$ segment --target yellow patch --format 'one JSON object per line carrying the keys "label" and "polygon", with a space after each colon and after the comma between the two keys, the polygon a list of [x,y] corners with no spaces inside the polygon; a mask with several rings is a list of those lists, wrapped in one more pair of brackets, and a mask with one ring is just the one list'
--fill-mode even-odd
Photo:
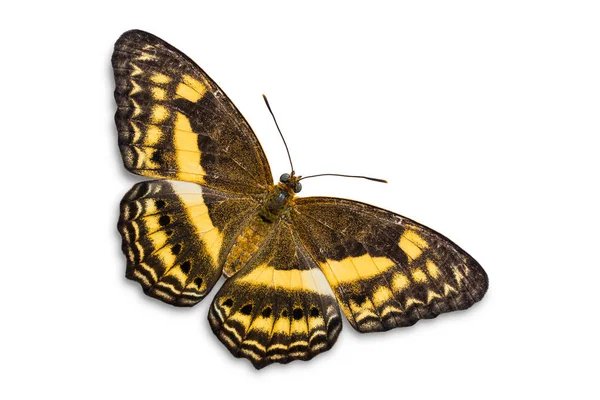
{"label": "yellow patch", "polygon": [[142,114],[142,110],[138,103],[134,100],[132,99],[130,100],[133,106],[134,110],[133,115],[132,113],[132,118],[135,118]]}
{"label": "yellow patch", "polygon": [[456,266],[452,266],[451,268],[454,274],[455,279],[458,284],[458,287],[460,287],[462,283],[462,282],[465,278],[463,274],[461,272]]}
{"label": "yellow patch", "polygon": [[381,312],[381,317],[385,318],[388,314],[395,312],[398,313],[402,313],[403,311],[403,310],[397,307],[392,305],[387,305],[389,306],[384,307],[382,311]]}
{"label": "yellow patch", "polygon": [[397,273],[393,275],[392,286],[393,290],[397,292],[400,292],[404,290],[410,286],[410,281],[407,276],[401,273]]}
{"label": "yellow patch", "polygon": [[156,254],[161,260],[163,265],[172,266],[174,265],[176,260],[176,256],[171,252],[171,248],[169,247],[163,247],[163,248],[157,251]]}
{"label": "yellow patch", "polygon": [[427,303],[430,303],[433,299],[438,298],[442,298],[442,296],[441,296],[435,292],[431,290],[428,291],[427,299]]}
{"label": "yellow patch", "polygon": [[139,267],[143,269],[151,275],[154,282],[158,281],[159,278],[154,269],[149,266],[145,263],[144,264],[143,262],[139,264]]}
{"label": "yellow patch", "polygon": [[372,297],[374,302],[377,307],[379,307],[392,299],[393,299],[393,294],[387,287],[381,286],[374,292]]}
{"label": "yellow patch", "polygon": [[432,261],[428,259],[426,262],[426,267],[429,274],[432,278],[437,279],[439,275],[440,271],[436,264]]}
{"label": "yellow patch", "polygon": [[179,293],[177,288],[175,285],[168,283],[164,281],[158,281],[152,290],[153,294],[157,295],[162,299],[167,301],[171,301],[176,298],[173,294],[177,295]]}
{"label": "yellow patch", "polygon": [[133,95],[142,91],[142,89],[132,78],[131,80],[132,88],[129,94],[129,95]]}
{"label": "yellow patch", "polygon": [[417,299],[413,298],[408,298],[406,301],[405,308],[407,308],[414,304],[418,305],[422,305],[425,304],[421,301]]}
{"label": "yellow patch", "polygon": [[145,145],[151,146],[156,145],[159,141],[162,135],[163,135],[162,131],[158,127],[154,125],[150,125],[147,130],[144,142]]}
{"label": "yellow patch", "polygon": [[427,248],[428,246],[427,242],[416,232],[414,230],[406,229],[403,235],[404,237],[423,249]]}
{"label": "yellow patch", "polygon": [[308,327],[304,318],[299,319],[301,320],[292,319],[291,329],[291,333],[302,333],[307,335],[308,333]]}
{"label": "yellow patch", "polygon": [[379,317],[376,313],[373,305],[369,299],[367,298],[364,303],[360,304],[351,299],[349,302],[350,309],[355,321],[358,323],[367,318],[370,317],[378,318]]}
{"label": "yellow patch", "polygon": [[154,100],[161,101],[166,99],[166,90],[162,88],[158,87],[152,87],[151,91],[153,96]]}
{"label": "yellow patch", "polygon": [[184,285],[187,280],[188,276],[179,268],[179,266],[175,266],[171,268],[170,268],[166,275],[173,276]]}
{"label": "yellow patch", "polygon": [[406,229],[400,239],[398,244],[401,249],[408,255],[411,260],[417,259],[422,253],[423,249],[427,248],[428,246],[426,241],[414,231],[409,229]]}
{"label": "yellow patch", "polygon": [[[215,226],[202,235],[202,241],[206,244],[208,253],[211,257],[216,265],[218,265],[218,260],[220,251],[222,246],[223,239],[223,235]],[[208,214],[208,208],[207,210],[207,216]]]}
{"label": "yellow patch", "polygon": [[297,290],[306,290],[316,292],[322,294],[329,294],[333,296],[331,289],[327,282],[319,271],[315,270],[279,270],[265,264],[254,268],[249,274],[239,277],[239,281],[254,285],[267,286],[280,286],[286,289]]}
{"label": "yellow patch", "polygon": [[183,140],[186,140],[192,141],[194,137],[197,140],[189,146],[185,146],[184,148],[189,150],[194,149],[198,149],[197,139],[198,135],[194,133],[189,120],[184,114],[178,112],[176,115],[174,130],[175,136],[182,133],[191,133],[192,135]]}
{"label": "yellow patch", "polygon": [[259,330],[265,332],[270,332],[272,327],[273,327],[273,319],[272,317],[268,318],[265,318],[261,316],[257,316],[259,317],[256,317],[252,324],[252,330]]}
{"label": "yellow patch", "polygon": [[454,293],[458,293],[456,289],[450,285],[446,283],[445,285],[444,283],[444,295],[447,296],[451,293],[454,292]]}
{"label": "yellow patch", "polygon": [[218,258],[219,252],[222,246],[223,239],[223,235],[213,224],[210,218],[207,206],[204,203],[201,186],[188,182],[172,181],[171,185],[183,204],[188,218],[193,225],[198,236],[200,236],[207,250],[213,261],[213,265],[218,265]]}
{"label": "yellow patch", "polygon": [[158,223],[159,217],[158,215],[153,215],[144,218],[145,222],[145,228],[149,231],[151,232],[160,230],[161,228],[160,224]]}
{"label": "yellow patch", "polygon": [[130,125],[134,133],[133,135],[132,142],[133,143],[137,143],[140,138],[142,133],[140,129],[135,122],[131,122]]}
{"label": "yellow patch", "polygon": [[151,76],[150,80],[155,83],[160,84],[168,84],[172,79],[168,76],[164,74],[160,73],[156,73]]}
{"label": "yellow patch", "polygon": [[132,63],[130,63],[130,64],[133,69],[133,71],[131,71],[130,76],[137,76],[143,74],[143,70],[136,65]]}
{"label": "yellow patch", "polygon": [[[255,340],[251,340],[245,339],[244,342],[244,344],[248,344],[252,346],[257,348],[262,351],[265,352],[267,351],[266,347],[259,342]],[[254,357],[258,359],[260,358]],[[254,327],[254,324],[253,325]]]}
{"label": "yellow patch", "polygon": [[[189,119],[183,114],[178,112],[176,115],[175,124],[175,135],[180,132],[193,132]],[[197,141],[196,143],[192,143],[188,146],[184,146],[181,148],[190,149],[198,148]]]}
{"label": "yellow patch", "polygon": [[[286,350],[288,347],[289,346],[279,343],[275,343],[270,346],[269,345],[269,350],[278,349]],[[275,356],[277,355],[272,355]]]}
{"label": "yellow patch", "polygon": [[413,280],[418,283],[423,283],[427,281],[427,277],[425,273],[419,268],[413,270],[412,273]]}
{"label": "yellow patch", "polygon": [[149,150],[153,150],[149,148],[144,149],[144,151],[137,147],[132,147],[131,149],[135,154],[135,156],[131,156],[132,160],[137,160],[135,164],[132,163],[132,167],[136,169],[138,169],[142,167],[146,161],[150,162],[149,159],[153,153]]}
{"label": "yellow patch", "polygon": [[168,117],[169,113],[166,107],[165,107],[161,105],[155,105],[152,109],[152,114],[151,118],[154,123],[159,123],[163,121]]}
{"label": "yellow patch", "polygon": [[151,60],[155,59],[155,56],[151,54],[143,52],[142,54],[135,58],[134,59],[134,60],[143,61]]}
{"label": "yellow patch", "polygon": [[193,132],[188,118],[182,113],[176,113],[174,133],[174,143],[176,150],[176,156],[178,171],[178,178],[184,180],[189,180],[200,183],[204,182],[203,176],[207,174],[202,167],[200,162],[201,158],[201,153],[198,144],[198,135]]}
{"label": "yellow patch", "polygon": [[309,316],[308,321],[309,326],[309,330],[313,331],[319,328],[325,327],[325,322],[322,316],[315,317],[311,316]]}
{"label": "yellow patch", "polygon": [[[309,346],[309,343],[305,340],[300,340],[290,343],[290,347],[301,346]],[[302,354],[302,352],[297,352],[298,354]]]}
{"label": "yellow patch", "polygon": [[232,317],[231,315],[231,320],[235,321],[241,324],[247,330],[249,327],[252,319],[251,315],[247,315],[243,314],[240,312],[236,312]]}
{"label": "yellow patch", "polygon": [[164,231],[157,231],[159,232],[155,232],[150,235],[149,236],[154,246],[154,248],[161,248],[166,244],[168,237]]}
{"label": "yellow patch", "polygon": [[327,259],[325,263],[320,264],[323,271],[329,282],[333,285],[338,285],[342,283],[347,283],[362,279],[369,278],[378,275],[396,265],[392,260],[386,257],[371,257],[368,253],[358,257],[348,257],[340,261]]}
{"label": "yellow patch", "polygon": [[289,318],[285,318],[281,317],[283,318],[278,318],[275,323],[273,329],[273,333],[284,333],[288,334],[290,330],[290,323]]}
{"label": "yellow patch", "polygon": [[184,98],[192,102],[196,102],[203,97],[207,89],[205,85],[196,79],[188,75],[184,75],[183,78],[184,82],[179,84],[177,87],[176,93],[179,97]]}
{"label": "yellow patch", "polygon": [[203,83],[192,77],[188,75],[184,75],[183,78],[184,82],[197,92],[202,96],[204,95],[207,89],[207,88]]}

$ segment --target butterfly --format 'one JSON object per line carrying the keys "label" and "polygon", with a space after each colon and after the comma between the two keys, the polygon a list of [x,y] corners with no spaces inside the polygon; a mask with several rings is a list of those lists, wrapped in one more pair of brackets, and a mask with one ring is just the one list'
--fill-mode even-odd
{"label": "butterfly", "polygon": [[186,55],[154,35],[134,29],[123,34],[116,43],[112,58],[115,80],[116,120],[119,147],[125,167],[135,174],[156,179],[136,183],[121,200],[118,226],[127,263],[126,277],[140,283],[146,294],[176,306],[193,306],[206,297],[222,274],[228,278],[214,297],[207,316],[213,332],[234,356],[248,358],[257,369],[273,363],[310,359],[333,346],[342,328],[342,313],[353,328],[361,332],[374,332],[412,325],[421,319],[433,318],[442,313],[465,309],[482,299],[488,288],[487,274],[475,260],[446,237],[410,219],[378,207],[346,199],[325,197],[298,197],[301,177],[293,172],[283,174],[275,185],[266,156],[247,121],[216,83]]}

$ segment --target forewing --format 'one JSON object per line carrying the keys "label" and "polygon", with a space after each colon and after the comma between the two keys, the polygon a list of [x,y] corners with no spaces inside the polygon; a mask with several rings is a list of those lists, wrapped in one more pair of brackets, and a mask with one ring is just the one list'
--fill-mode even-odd
{"label": "forewing", "polygon": [[190,59],[177,49],[153,35],[139,30],[125,32],[116,42],[112,60],[116,84],[115,97],[118,107],[115,118],[119,136],[119,144],[125,167],[132,172],[149,177],[174,179],[200,183],[213,188],[242,193],[263,193],[273,182],[268,163],[258,140],[244,118],[216,83]]}
{"label": "forewing", "polygon": [[127,259],[127,277],[141,283],[145,293],[173,305],[184,306],[194,305],[207,295],[220,276],[224,257],[235,235],[255,214],[259,204],[247,198],[219,191],[188,182],[157,180],[137,183],[121,200],[121,213],[118,228],[122,236],[122,247]]}
{"label": "forewing", "polygon": [[373,206],[345,199],[318,197],[297,199],[292,212],[293,223],[302,242],[329,281],[346,316],[353,327],[362,332],[382,331],[398,327],[411,325],[423,318],[434,318],[441,313],[468,308],[483,297],[488,287],[487,275],[480,265],[462,249],[442,235],[407,218]]}
{"label": "forewing", "polygon": [[341,315],[334,295],[322,273],[303,247],[287,222],[280,222],[263,244],[255,256],[238,272],[224,284],[215,297],[209,312],[209,321],[213,331],[234,356],[248,358],[257,369],[274,362],[285,363],[298,359],[307,360],[328,349],[334,344],[341,329]]}

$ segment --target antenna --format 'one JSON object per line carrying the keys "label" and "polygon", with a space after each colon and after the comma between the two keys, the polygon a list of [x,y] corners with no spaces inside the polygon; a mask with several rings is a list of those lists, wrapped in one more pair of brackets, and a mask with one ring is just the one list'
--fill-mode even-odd
{"label": "antenna", "polygon": [[291,175],[294,175],[295,170],[294,169],[288,147],[284,137],[279,127],[273,112],[272,111],[266,96],[265,94],[262,95],[268,109],[271,114],[273,119],[282,139],[286,149],[291,168]]}
{"label": "antenna", "polygon": [[[288,147],[284,137],[280,129],[273,112],[267,99],[266,95],[263,94],[262,96],[279,132],[286,149],[291,168],[291,175],[293,176],[295,171],[293,165]],[[337,174],[328,173],[324,174],[319,174],[301,177],[297,181],[305,179],[323,176],[335,176],[353,178],[360,178],[383,183],[387,183],[387,181],[382,179],[375,178],[363,176],[353,175]]]}
{"label": "antenna", "polygon": [[299,180],[323,176],[335,176],[353,178],[360,178],[369,180],[382,183],[388,183],[386,180],[382,179],[363,176],[352,175],[338,174],[327,173],[325,174],[319,174],[301,177]]}

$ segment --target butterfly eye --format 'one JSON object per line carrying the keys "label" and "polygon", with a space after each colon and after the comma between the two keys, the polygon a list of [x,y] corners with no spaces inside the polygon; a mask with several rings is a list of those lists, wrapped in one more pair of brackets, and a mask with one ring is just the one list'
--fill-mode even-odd
{"label": "butterfly eye", "polygon": [[290,177],[290,174],[286,173],[285,173],[280,176],[280,182],[286,183],[285,182],[289,181]]}
{"label": "butterfly eye", "polygon": [[299,181],[294,188],[294,192],[297,193],[299,193],[301,191],[302,187],[301,183]]}

